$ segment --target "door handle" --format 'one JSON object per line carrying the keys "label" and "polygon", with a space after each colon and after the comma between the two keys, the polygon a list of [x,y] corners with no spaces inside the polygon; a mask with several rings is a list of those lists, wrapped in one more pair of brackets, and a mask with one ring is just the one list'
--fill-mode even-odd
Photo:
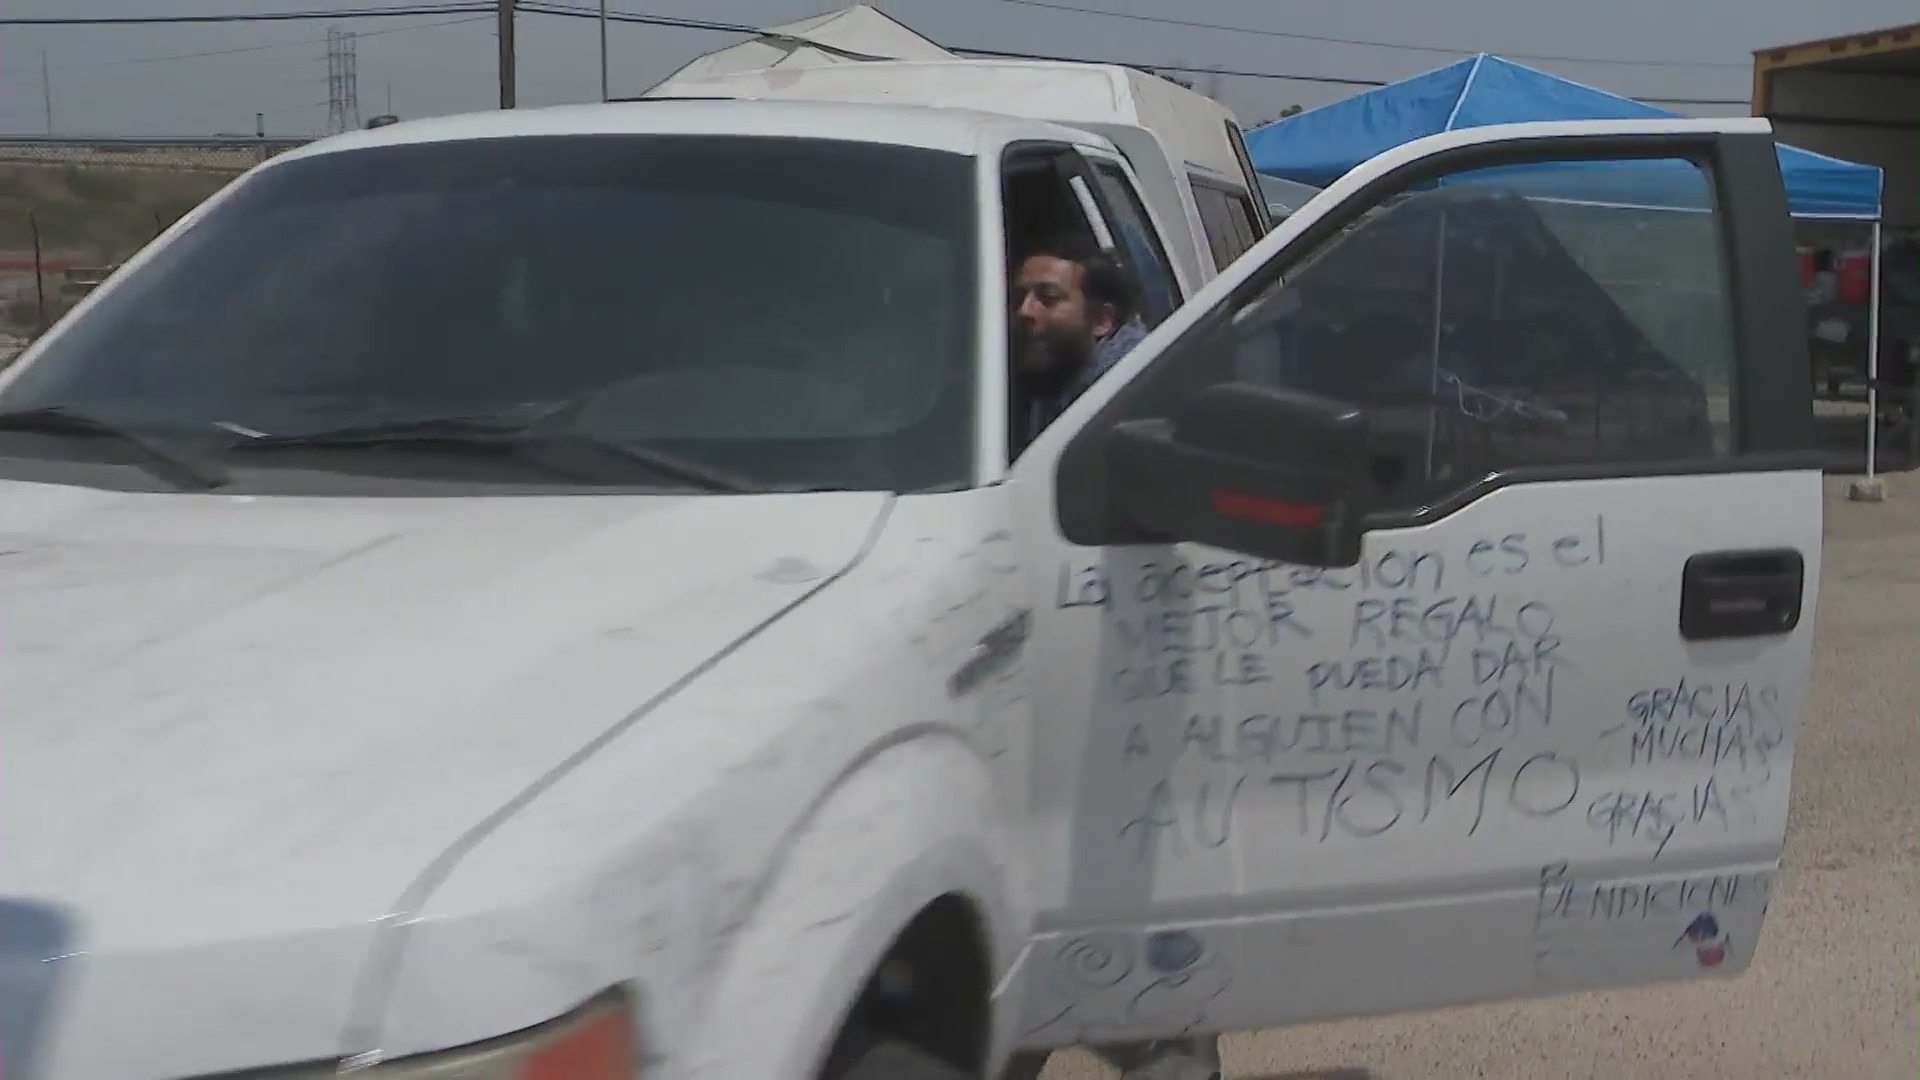
{"label": "door handle", "polygon": [[1767,549],[1696,554],[1687,560],[1683,570],[1679,625],[1682,638],[1689,641],[1722,640],[1783,635],[1792,631],[1800,621],[1805,578],[1804,558],[1799,551],[1790,549]]}

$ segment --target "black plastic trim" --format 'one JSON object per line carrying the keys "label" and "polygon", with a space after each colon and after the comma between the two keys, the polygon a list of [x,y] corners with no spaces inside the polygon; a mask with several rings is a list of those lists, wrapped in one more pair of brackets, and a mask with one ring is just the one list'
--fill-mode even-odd
{"label": "black plastic trim", "polygon": [[1824,467],[1824,456],[1816,451],[1646,463],[1627,462],[1592,465],[1517,468],[1490,474],[1477,481],[1417,510],[1368,513],[1362,524],[1368,529],[1392,529],[1416,527],[1437,522],[1499,490],[1522,485],[1556,482],[1578,482],[1633,478],[1732,475],[1819,470]]}
{"label": "black plastic trim", "polygon": [[1741,454],[1810,451],[1818,449],[1808,378],[1811,362],[1807,343],[1805,293],[1799,285],[1793,263],[1794,237],[1774,139],[1761,136],[1730,136],[1721,140],[1715,174],[1721,209],[1732,226],[1722,230],[1726,254],[1727,295],[1737,304],[1732,321],[1739,377],[1734,396],[1736,446]]}
{"label": "black plastic trim", "polygon": [[1250,194],[1255,196],[1252,201],[1261,238],[1273,228],[1273,221],[1260,191],[1257,170],[1253,164],[1241,130],[1235,121],[1228,120],[1223,122],[1237,159],[1242,169],[1244,181],[1251,186]]}
{"label": "black plastic trim", "polygon": [[1006,144],[1003,148],[1000,164],[1001,176],[1003,181],[1010,166],[1026,164],[1030,159],[1037,162],[1057,158],[1064,155],[1074,154],[1074,148],[1069,143],[1037,140],[1021,140]]}
{"label": "black plastic trim", "polygon": [[1799,551],[1790,547],[1739,551],[1702,552],[1689,557],[1683,568],[1678,621],[1680,636],[1687,641],[1722,641],[1785,636],[1800,626],[1805,596],[1805,559]]}
{"label": "black plastic trim", "polygon": [[1587,467],[1513,470],[1495,474],[1415,512],[1368,517],[1369,528],[1432,523],[1497,490],[1518,484],[1647,476],[1740,474],[1818,468],[1822,462],[1813,423],[1804,322],[1804,298],[1794,277],[1790,220],[1774,140],[1767,134],[1684,134],[1607,137],[1552,135],[1449,148],[1385,173],[1307,227],[1279,256],[1266,262],[1111,398],[1063,448],[1055,472],[1055,523],[1067,540],[1081,546],[1153,543],[1109,500],[1106,458],[1109,432],[1120,422],[1168,415],[1178,403],[1156,398],[1156,389],[1177,378],[1169,364],[1182,358],[1184,344],[1216,333],[1233,313],[1393,194],[1451,173],[1534,161],[1686,159],[1706,168],[1714,183],[1716,207],[1726,225],[1720,230],[1728,294],[1735,306],[1734,456],[1710,461],[1624,462]]}

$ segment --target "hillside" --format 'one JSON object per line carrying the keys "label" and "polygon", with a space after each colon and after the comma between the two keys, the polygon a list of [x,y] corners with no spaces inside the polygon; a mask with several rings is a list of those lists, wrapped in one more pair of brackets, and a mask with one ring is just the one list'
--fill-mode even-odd
{"label": "hillside", "polygon": [[230,181],[236,173],[158,169],[116,169],[69,164],[49,165],[0,162],[0,252],[31,252],[31,220],[37,219],[43,251],[64,253],[101,264],[118,261],[152,238],[164,224],[169,223]]}
{"label": "hillside", "polygon": [[[0,161],[0,331],[32,332],[62,315],[78,297],[63,288],[68,267],[104,267],[124,261],[165,227],[237,176],[238,172],[159,168],[140,169],[67,163],[27,163]],[[40,281],[36,284],[33,248],[36,224],[40,243]]]}

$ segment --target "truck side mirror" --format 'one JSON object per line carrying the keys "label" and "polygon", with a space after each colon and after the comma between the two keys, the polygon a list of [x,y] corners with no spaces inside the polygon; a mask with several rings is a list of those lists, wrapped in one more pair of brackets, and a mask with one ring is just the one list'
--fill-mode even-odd
{"label": "truck side mirror", "polygon": [[1243,383],[1208,386],[1188,400],[1172,419],[1129,420],[1116,426],[1108,449],[1110,498],[1138,527],[1157,536],[1215,546],[1259,558],[1321,568],[1351,567],[1359,562],[1366,500],[1372,488],[1368,420],[1359,408],[1318,397]]}

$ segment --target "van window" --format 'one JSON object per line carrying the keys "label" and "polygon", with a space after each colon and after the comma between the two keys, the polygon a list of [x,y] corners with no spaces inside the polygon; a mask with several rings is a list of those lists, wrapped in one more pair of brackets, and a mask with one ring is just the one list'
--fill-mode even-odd
{"label": "van window", "polygon": [[1189,174],[1189,179],[1200,214],[1207,241],[1218,269],[1223,269],[1257,241],[1258,234],[1250,206],[1245,196],[1199,176]]}
{"label": "van window", "polygon": [[1247,236],[1247,246],[1251,248],[1265,233],[1255,202],[1242,192],[1228,195],[1229,204]]}
{"label": "van window", "polygon": [[1157,325],[1177,306],[1181,298],[1171,273],[1165,250],[1132,183],[1117,164],[1097,160],[1092,163],[1096,182],[1112,216],[1120,256],[1133,274],[1140,289],[1142,304],[1141,319],[1149,327]]}

